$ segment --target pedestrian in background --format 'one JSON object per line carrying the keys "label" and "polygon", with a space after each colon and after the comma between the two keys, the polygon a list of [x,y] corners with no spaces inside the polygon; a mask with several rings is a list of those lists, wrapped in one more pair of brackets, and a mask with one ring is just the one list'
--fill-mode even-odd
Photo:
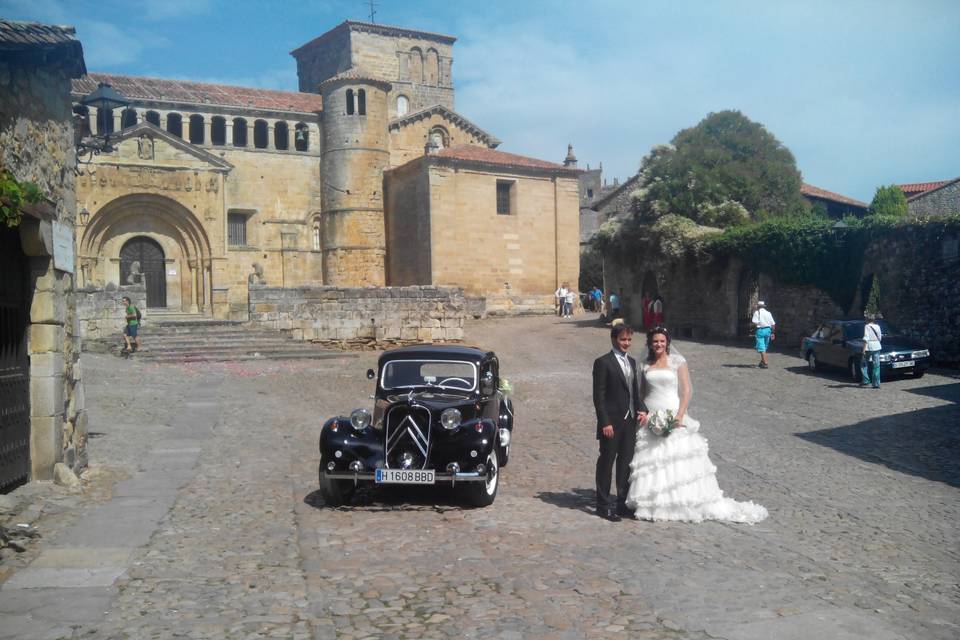
{"label": "pedestrian in background", "polygon": [[138,332],[141,314],[138,308],[134,305],[129,297],[123,297],[122,301],[125,311],[125,317],[124,338],[126,346],[126,351],[131,352],[139,350],[141,345]]}
{"label": "pedestrian in background", "polygon": [[861,360],[861,387],[872,383],[873,388],[880,389],[880,355],[882,348],[881,342],[882,338],[882,331],[874,315],[868,315],[864,329],[863,342],[863,354]]}
{"label": "pedestrian in background", "polygon": [[578,298],[578,295],[576,291],[572,289],[569,289],[566,295],[565,302],[565,317],[572,317],[575,305]]}
{"label": "pedestrian in background", "polygon": [[757,304],[758,308],[754,313],[752,317],[752,322],[755,326],[755,347],[761,358],[759,368],[768,369],[767,352],[770,343],[775,339],[775,322],[773,316],[766,308],[765,302],[761,300]]}
{"label": "pedestrian in background", "polygon": [[566,296],[568,292],[568,285],[564,282],[555,292],[555,297],[557,308],[557,312],[558,316],[563,317],[565,308]]}
{"label": "pedestrian in background", "polygon": [[620,297],[615,293],[611,293],[609,296],[609,311],[610,309],[609,317],[611,320],[617,318],[621,316],[621,306]]}

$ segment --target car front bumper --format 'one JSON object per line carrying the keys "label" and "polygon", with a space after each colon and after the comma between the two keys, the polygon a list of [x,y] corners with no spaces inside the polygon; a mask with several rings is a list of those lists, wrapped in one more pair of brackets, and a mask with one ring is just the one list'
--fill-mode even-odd
{"label": "car front bumper", "polygon": [[[446,483],[455,484],[459,482],[485,482],[488,478],[487,473],[481,474],[474,472],[460,472],[456,473],[444,472],[437,472],[434,477],[435,479],[435,484]],[[324,476],[329,479],[342,480],[352,480],[356,483],[361,481],[372,482],[375,480],[375,472],[324,471]]]}

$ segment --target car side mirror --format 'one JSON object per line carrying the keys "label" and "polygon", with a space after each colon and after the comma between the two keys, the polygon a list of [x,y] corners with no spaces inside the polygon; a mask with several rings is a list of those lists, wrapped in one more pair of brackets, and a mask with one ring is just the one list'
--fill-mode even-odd
{"label": "car side mirror", "polygon": [[487,396],[494,394],[494,377],[491,371],[487,371],[482,375],[481,380],[481,394]]}
{"label": "car side mirror", "polygon": [[366,373],[366,377],[371,380],[375,378],[376,374],[374,370],[372,369],[368,369]]}

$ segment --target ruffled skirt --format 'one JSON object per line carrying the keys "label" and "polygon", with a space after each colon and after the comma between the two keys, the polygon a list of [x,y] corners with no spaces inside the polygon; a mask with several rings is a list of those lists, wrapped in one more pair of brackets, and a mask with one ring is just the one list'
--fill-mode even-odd
{"label": "ruffled skirt", "polygon": [[769,514],[763,506],[750,502],[739,502],[724,496],[716,478],[716,468],[709,459],[707,440],[693,430],[680,429],[665,438],[653,435],[642,427],[638,432],[635,453],[631,463],[630,485],[626,501],[627,506],[635,511],[637,517],[644,520],[701,522],[705,520],[717,520],[751,524],[764,520]]}

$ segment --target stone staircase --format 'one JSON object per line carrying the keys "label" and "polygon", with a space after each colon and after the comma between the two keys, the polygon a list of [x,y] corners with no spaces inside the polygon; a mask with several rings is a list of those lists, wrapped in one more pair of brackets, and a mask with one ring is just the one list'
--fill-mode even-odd
{"label": "stone staircase", "polygon": [[157,310],[151,310],[145,316],[140,333],[143,349],[133,356],[140,360],[156,362],[203,362],[294,359],[311,358],[316,359],[342,357],[347,354],[341,351],[327,349],[308,342],[301,342],[286,337],[278,331],[248,328],[241,322],[212,319],[201,315]]}

